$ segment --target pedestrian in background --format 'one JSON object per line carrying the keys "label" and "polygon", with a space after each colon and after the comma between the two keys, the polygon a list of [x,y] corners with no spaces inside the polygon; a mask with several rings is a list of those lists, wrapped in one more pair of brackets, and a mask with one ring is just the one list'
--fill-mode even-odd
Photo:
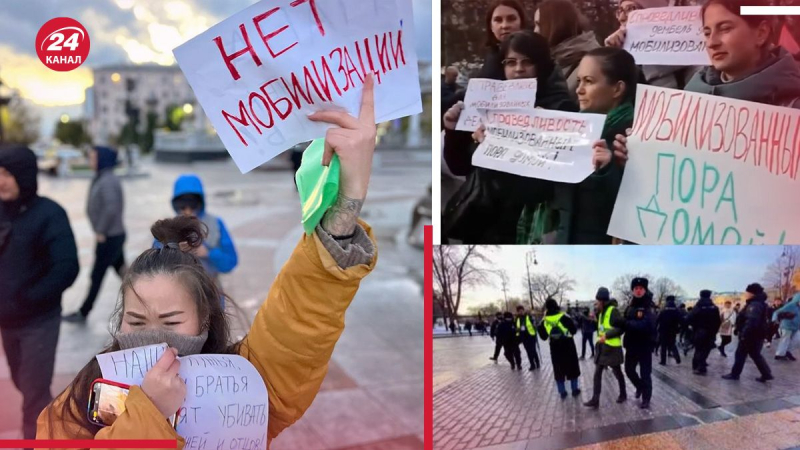
{"label": "pedestrian in background", "polygon": [[37,195],[37,162],[35,154],[27,147],[7,146],[0,148],[0,331],[4,350],[13,384],[23,395],[22,413],[23,435],[25,439],[34,439],[36,435],[36,421],[39,414],[52,399],[50,387],[52,381],[60,324],[62,293],[72,285],[79,272],[77,249],[67,214],[63,208],[52,200]]}
{"label": "pedestrian in background", "polygon": [[593,391],[592,398],[583,405],[593,408],[599,407],[599,401],[601,393],[603,372],[606,367],[610,367],[618,383],[619,393],[616,403],[623,403],[627,399],[625,382],[621,367],[624,361],[621,336],[624,332],[625,321],[617,306],[616,300],[610,298],[610,294],[607,288],[601,286],[596,294],[595,308],[598,312],[597,319],[598,332],[597,351],[595,361],[596,366],[593,381]]}
{"label": "pedestrian in background", "polygon": [[577,330],[577,326],[570,316],[562,312],[560,307],[554,299],[548,298],[545,303],[545,309],[546,313],[544,319],[538,326],[539,335],[542,340],[549,340],[553,373],[561,399],[567,398],[567,392],[565,386],[565,379],[570,381],[571,392],[573,397],[578,397],[581,393],[578,382],[581,374],[575,345],[573,337]]}
{"label": "pedestrian in background", "polygon": [[[199,177],[193,174],[179,176],[175,183],[172,204],[175,213],[187,216],[197,216],[208,229],[207,236],[202,245],[191,250],[199,259],[210,276],[216,280],[219,286],[219,275],[231,272],[236,266],[238,262],[238,256],[233,242],[222,219],[207,212],[206,207],[206,200],[203,186]],[[158,247],[157,241],[154,246]]]}
{"label": "pedestrian in background", "polygon": [[580,324],[582,339],[582,354],[580,358],[581,360],[585,359],[587,344],[588,342],[593,360],[595,356],[595,347],[593,337],[594,332],[597,328],[597,321],[594,314],[587,308],[581,317]]}
{"label": "pedestrian in background", "polygon": [[736,310],[732,307],[732,303],[730,300],[726,300],[723,308],[720,313],[721,319],[720,332],[721,342],[719,347],[719,352],[723,357],[727,357],[725,351],[725,347],[732,342],[732,338],[733,330],[737,315]]}
{"label": "pedestrian in background", "polygon": [[125,271],[124,246],[126,235],[123,222],[124,202],[123,189],[120,180],[114,173],[118,156],[117,152],[110,148],[97,146],[89,154],[90,166],[97,172],[90,186],[87,204],[87,215],[96,237],[95,258],[91,276],[90,288],[82,305],[78,311],[63,317],[66,322],[84,323],[92,309],[98,295],[108,268],[112,267],[122,280]]}
{"label": "pedestrian in background", "polygon": [[735,361],[730,373],[722,376],[723,379],[732,380],[738,380],[748,356],[752,359],[761,374],[756,380],[762,383],[773,379],[770,368],[761,353],[767,331],[767,309],[766,300],[767,296],[762,286],[756,282],[747,286],[745,295],[746,304],[737,318],[734,332],[739,339],[735,355]]}
{"label": "pedestrian in background", "polygon": [[716,336],[721,324],[721,320],[719,308],[712,302],[711,297],[712,291],[703,289],[700,293],[700,298],[687,318],[688,325],[692,327],[695,351],[692,363],[693,373],[697,375],[705,375],[707,371],[707,359],[709,354],[714,347]]}
{"label": "pedestrian in background", "polygon": [[800,293],[797,293],[787,304],[776,310],[773,314],[773,321],[780,322],[780,339],[775,356],[775,360],[787,360],[796,361],[795,357],[791,353],[790,349],[800,347]]}

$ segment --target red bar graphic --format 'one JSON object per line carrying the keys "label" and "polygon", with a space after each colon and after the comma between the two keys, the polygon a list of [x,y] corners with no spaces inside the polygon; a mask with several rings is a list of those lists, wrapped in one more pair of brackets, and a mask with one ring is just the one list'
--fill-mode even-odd
{"label": "red bar graphic", "polygon": [[432,379],[433,375],[432,344],[433,298],[433,247],[432,242],[433,226],[424,226],[424,233],[424,312],[425,327],[424,336],[424,445],[425,450],[433,450],[433,392]]}
{"label": "red bar graphic", "polygon": [[36,448],[59,449],[81,449],[104,448],[102,449],[117,448],[146,449],[158,449],[177,448],[177,440],[0,440],[0,448]]}

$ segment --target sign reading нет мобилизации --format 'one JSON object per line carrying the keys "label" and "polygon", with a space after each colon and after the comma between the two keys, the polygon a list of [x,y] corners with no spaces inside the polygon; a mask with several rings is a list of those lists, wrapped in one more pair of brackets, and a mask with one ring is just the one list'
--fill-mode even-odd
{"label": "sign reading \u043d\u0435\u0442 \u043c\u043e\u0431\u0438\u043b\u0438\u0437\u0430\u0446\u0438\u0438", "polygon": [[800,208],[796,205],[800,186],[800,111],[791,109],[683,91],[638,85],[635,120],[628,142],[629,157],[608,231],[610,235],[641,244],[800,244]]}
{"label": "sign reading \u043d\u0435\u0442 \u043c\u043e\u0431\u0438\u043b\u0438\u0437\u0430\u0446\u0438\u0438", "polygon": [[422,109],[417,60],[415,50],[412,0],[262,0],[221,22],[174,50],[176,59],[209,119],[240,170],[249,171],[296,144],[324,136],[330,125],[309,120],[307,116],[318,110],[331,109],[346,110],[352,117],[358,117],[364,80],[369,73],[374,77],[376,123],[420,113]]}

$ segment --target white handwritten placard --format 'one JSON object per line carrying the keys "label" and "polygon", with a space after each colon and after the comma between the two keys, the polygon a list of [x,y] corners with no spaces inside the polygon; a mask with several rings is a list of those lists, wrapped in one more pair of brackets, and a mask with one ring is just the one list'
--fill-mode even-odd
{"label": "white handwritten placard", "polygon": [[465,95],[464,106],[456,126],[456,130],[469,131],[475,131],[481,124],[486,122],[486,111],[509,110],[534,110],[537,88],[537,82],[535,78],[530,79],[510,80],[504,81],[478,78],[469,80],[467,91]]}
{"label": "white handwritten placard", "polygon": [[240,170],[247,172],[294,145],[324,136],[330,125],[310,121],[306,115],[325,109],[342,109],[356,117],[359,113],[363,83],[367,74],[373,74],[375,82],[375,107],[376,123],[420,113],[422,109],[411,0],[262,0],[230,17],[175,49],[174,55],[205,112]]}
{"label": "white handwritten placard", "polygon": [[[261,375],[247,359],[237,355],[202,354],[180,357],[180,375],[186,383],[187,397],[178,414],[177,433],[186,440],[186,448],[265,449],[269,409],[267,390]],[[167,344],[149,346],[97,355],[103,378],[132,385],[141,385],[144,376],[157,360],[152,360],[158,353],[163,354]]]}
{"label": "white handwritten placard", "polygon": [[644,65],[709,65],[710,61],[707,53],[703,31],[701,6],[687,6],[683,7],[649,8],[630,12],[626,27],[627,31],[624,47],[634,58],[637,64]]}
{"label": "white handwritten placard", "polygon": [[641,244],[800,244],[800,208],[796,208],[800,185],[800,111],[784,108],[682,91],[638,85],[634,127],[628,141],[629,156],[608,231],[610,235]]}
{"label": "white handwritten placard", "polygon": [[488,114],[485,139],[473,154],[472,165],[523,176],[567,183],[579,183],[595,171],[592,161],[594,142],[600,139],[606,115],[595,114],[575,113],[538,109],[531,111],[493,111]]}

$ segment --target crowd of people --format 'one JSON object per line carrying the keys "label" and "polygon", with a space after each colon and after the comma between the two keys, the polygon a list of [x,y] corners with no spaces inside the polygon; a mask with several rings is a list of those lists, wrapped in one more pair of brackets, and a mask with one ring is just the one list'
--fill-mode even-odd
{"label": "crowd of people", "polygon": [[[721,309],[713,303],[711,290],[702,290],[693,307],[677,306],[675,296],[667,296],[662,309],[655,305],[647,278],[634,278],[631,283],[631,300],[622,311],[606,287],[597,290],[593,309],[572,308],[565,313],[554,299],[547,299],[541,315],[518,305],[516,314],[498,312],[490,328],[490,334],[495,344],[492,360],[498,362],[501,350],[513,370],[522,370],[521,344],[525,350],[531,372],[541,367],[537,338],[549,342],[554,375],[560,397],[567,398],[566,380],[570,381],[572,395],[577,397],[581,392],[577,382],[581,373],[579,361],[586,358],[588,344],[595,367],[592,398],[585,403],[586,407],[598,408],[602,385],[602,373],[609,367],[618,382],[618,404],[627,401],[627,394],[623,371],[636,389],[635,398],[641,398],[640,408],[649,408],[652,395],[652,358],[659,357],[659,365],[667,365],[669,356],[681,365],[681,352],[677,344],[690,343],[683,347],[684,357],[693,348],[691,364],[694,376],[707,376],[708,356],[716,348],[722,357],[727,357],[725,350],[735,335],[738,340],[730,372],[721,376],[727,380],[738,380],[748,357],[753,360],[761,375],[756,380],[764,383],[773,379],[772,372],[762,353],[762,348],[777,334],[779,338],[774,359],[782,362],[796,361],[791,349],[800,350],[800,292],[784,305],[778,298],[769,306],[764,288],[758,283],[748,284],[744,296],[744,308],[727,299]],[[580,329],[582,337],[582,350],[579,358],[574,338]]]}
{"label": "crowd of people", "polygon": [[607,232],[627,158],[627,135],[633,123],[637,83],[645,84],[785,107],[800,108],[800,68],[792,55],[778,44],[781,27],[779,18],[767,16],[742,16],[739,7],[754,4],[753,0],[708,0],[702,7],[703,32],[711,65],[706,67],[658,65],[637,65],[632,55],[623,49],[628,16],[633,10],[670,5],[667,0],[621,0],[616,13],[620,28],[601,42],[573,2],[569,0],[546,0],[538,4],[532,21],[518,0],[495,0],[485,15],[487,53],[475,77],[504,80],[533,78],[537,80],[536,107],[560,111],[602,114],[606,117],[600,140],[593,143],[593,174],[578,184],[554,182],[473,166],[472,155],[485,136],[483,126],[472,133],[455,129],[464,107],[465,89],[457,84],[459,73],[455,66],[445,70],[442,88],[443,157],[450,174],[465,177],[465,181],[443,204],[441,236],[443,243],[498,244],[610,244],[616,241]]}
{"label": "crowd of people", "polygon": [[[339,195],[311,234],[304,234],[275,280],[245,338],[235,343],[224,307],[231,299],[224,294],[217,275],[232,270],[238,263],[234,244],[221,219],[207,212],[202,184],[198,176],[188,174],[177,179],[171,203],[177,216],[156,221],[149,230],[156,242],[128,264],[122,250],[125,239],[123,189],[114,172],[117,152],[105,147],[96,147],[89,157],[96,174],[89,188],[87,214],[96,238],[95,256],[89,291],[79,311],[61,317],[63,293],[75,282],[80,270],[77,246],[67,212],[56,202],[38,194],[37,157],[28,147],[8,144],[0,147],[0,333],[13,385],[23,394],[22,419],[24,439],[178,439],[178,449],[187,443],[167,421],[184,403],[187,387],[179,374],[181,357],[196,354],[237,354],[248,360],[261,375],[269,393],[268,442],[301,417],[319,391],[333,348],[344,327],[344,315],[362,280],[376,264],[376,243],[369,226],[358,218],[369,186],[376,134],[372,77],[366,79],[359,118],[340,111],[320,111],[308,118],[337,125],[325,137],[326,165],[334,153],[339,156],[341,171]],[[101,353],[163,343],[171,347],[145,375],[141,386],[131,386],[125,402],[125,413],[103,428],[90,420],[87,408],[92,382],[103,376],[97,359],[92,357],[65,390],[54,398],[50,391],[61,322],[85,323],[97,300],[104,274],[112,267],[122,280],[113,315],[96,319],[110,325],[109,342],[86,345],[108,344]]]}

